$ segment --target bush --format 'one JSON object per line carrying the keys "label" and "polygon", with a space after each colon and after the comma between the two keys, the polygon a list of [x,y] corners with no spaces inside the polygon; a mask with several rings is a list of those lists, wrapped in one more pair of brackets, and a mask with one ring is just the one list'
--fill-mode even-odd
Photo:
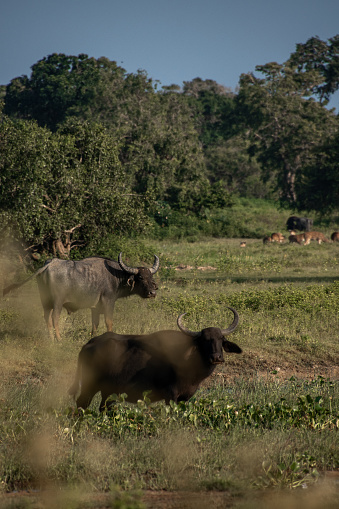
{"label": "bush", "polygon": [[157,254],[157,249],[146,241],[141,239],[108,235],[96,249],[90,248],[81,252],[78,252],[76,258],[80,259],[89,256],[101,256],[110,258],[117,260],[120,252],[122,252],[123,260],[132,265],[137,265],[144,261],[147,264],[153,263],[154,255]]}
{"label": "bush", "polygon": [[158,203],[158,208],[153,218],[150,234],[154,239],[162,240],[169,239],[197,241],[207,237],[222,238],[261,238],[275,231],[286,231],[286,219],[294,212],[278,209],[275,202],[257,199],[233,198],[229,205],[222,208],[205,207],[201,208],[199,214],[174,210],[165,202]]}

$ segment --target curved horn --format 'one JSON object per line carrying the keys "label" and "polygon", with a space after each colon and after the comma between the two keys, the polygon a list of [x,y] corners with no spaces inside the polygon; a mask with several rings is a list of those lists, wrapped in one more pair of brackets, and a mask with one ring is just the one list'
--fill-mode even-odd
{"label": "curved horn", "polygon": [[196,337],[200,335],[200,332],[196,332],[192,331],[185,327],[182,323],[182,317],[186,315],[188,313],[184,313],[180,315],[179,316],[177,319],[177,324],[180,330],[184,333],[192,337]]}
{"label": "curved horn", "polygon": [[131,274],[137,274],[138,272],[138,268],[136,268],[130,267],[124,264],[122,260],[122,254],[121,251],[118,257],[118,262],[121,268],[127,272]]}
{"label": "curved horn", "polygon": [[239,315],[237,311],[233,308],[228,306],[226,307],[232,311],[234,315],[234,319],[231,325],[226,329],[221,329],[221,331],[224,336],[229,334],[233,332],[236,328],[238,326],[239,320]]}
{"label": "curved horn", "polygon": [[154,255],[154,263],[152,268],[150,268],[150,270],[151,274],[152,274],[156,273],[159,267],[159,257],[156,255]]}
{"label": "curved horn", "polygon": [[[239,315],[237,311],[233,308],[228,306],[226,307],[232,311],[234,315],[234,319],[231,325],[226,329],[221,329],[221,332],[223,336],[227,335],[231,333],[235,330],[238,325],[239,321]],[[200,335],[200,332],[195,332],[188,329],[182,324],[182,317],[187,313],[184,313],[179,316],[177,320],[177,324],[180,330],[186,334],[192,336],[192,337],[196,337]]]}
{"label": "curved horn", "polygon": [[[122,260],[122,253],[120,253],[118,257],[118,262],[122,269],[131,274],[137,274],[139,270],[138,268],[128,267],[130,266],[125,265],[123,261]],[[152,274],[156,273],[159,267],[159,260],[158,256],[154,255],[154,262],[153,267],[149,269],[151,274]]]}

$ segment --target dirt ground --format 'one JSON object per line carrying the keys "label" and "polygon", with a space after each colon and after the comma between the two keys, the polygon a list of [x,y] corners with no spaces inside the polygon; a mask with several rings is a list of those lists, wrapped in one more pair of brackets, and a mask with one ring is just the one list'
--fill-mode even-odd
{"label": "dirt ground", "polygon": [[276,360],[264,358],[260,358],[256,353],[246,350],[246,357],[239,356],[235,359],[229,356],[230,360],[225,363],[221,369],[215,371],[210,378],[205,381],[205,385],[215,384],[220,377],[224,377],[225,385],[231,383],[234,378],[257,379],[272,379],[272,377],[279,378],[281,381],[288,380],[292,377],[299,379],[310,380],[314,380],[318,377],[328,378],[332,380],[338,380],[339,374],[339,363],[322,362],[316,359],[314,363],[306,364],[302,362],[296,362],[292,363],[282,359]]}

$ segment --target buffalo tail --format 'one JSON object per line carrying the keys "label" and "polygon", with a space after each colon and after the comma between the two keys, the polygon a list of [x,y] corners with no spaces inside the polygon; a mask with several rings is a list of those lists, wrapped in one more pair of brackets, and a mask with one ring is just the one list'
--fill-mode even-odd
{"label": "buffalo tail", "polygon": [[21,286],[24,283],[15,283],[17,284],[12,284],[7,287],[3,289],[3,296],[4,296],[11,291]]}

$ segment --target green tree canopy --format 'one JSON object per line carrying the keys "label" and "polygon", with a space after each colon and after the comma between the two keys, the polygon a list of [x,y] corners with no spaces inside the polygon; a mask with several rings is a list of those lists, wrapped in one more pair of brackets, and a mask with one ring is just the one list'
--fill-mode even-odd
{"label": "green tree canopy", "polygon": [[32,66],[32,72],[30,78],[25,75],[15,79],[7,86],[4,112],[11,116],[26,119],[35,119],[40,126],[56,130],[57,126],[65,120],[71,109],[81,107],[85,109],[89,108],[100,80],[100,64],[93,58],[89,58],[84,53],[76,57],[56,53],[44,58]]}
{"label": "green tree canopy", "polygon": [[322,214],[331,212],[339,209],[339,129],[335,134],[328,136],[320,146],[315,149],[314,156],[296,182],[298,201],[297,205],[299,209],[319,211]]}
{"label": "green tree canopy", "polygon": [[223,86],[212,80],[203,80],[200,78],[196,78],[189,82],[184,81],[183,94],[188,99],[188,103],[195,117],[196,127],[199,133],[200,140],[205,148],[211,144],[216,143],[223,139],[227,139],[234,134],[234,126],[235,120],[233,116],[235,105],[235,95],[230,89]]}
{"label": "green tree canopy", "polygon": [[313,37],[307,40],[306,44],[296,44],[296,50],[288,61],[289,65],[296,68],[297,72],[297,78],[302,84],[306,76],[306,80],[309,81],[309,76],[312,76],[312,80],[310,83],[310,88],[311,92],[319,97],[321,102],[328,102],[331,95],[339,89],[339,34],[334,37],[329,39],[328,42],[320,40],[319,37]]}
{"label": "green tree canopy", "polygon": [[239,134],[232,137],[227,140],[220,140],[218,143],[209,145],[205,151],[206,165],[210,182],[223,181],[229,193],[244,197],[271,198],[274,196],[273,190],[274,184],[269,177],[264,185],[261,178],[262,171],[261,166],[255,157],[250,157],[248,151],[250,142],[243,134]]}
{"label": "green tree canopy", "polygon": [[160,93],[156,93],[156,86],[143,70],[133,74],[127,74],[125,70],[106,58],[95,59],[83,54],[77,57],[60,54],[52,54],[32,66],[32,73],[30,79],[26,76],[12,80],[7,89],[5,100],[5,112],[15,118],[34,118],[40,126],[47,127],[54,132],[64,132],[63,126],[82,120],[101,123],[112,133],[118,148],[118,157],[130,182],[134,193],[158,200],[166,200],[169,195],[173,195],[172,186],[181,186],[180,195],[184,201],[189,190],[198,190],[204,176],[204,162],[202,150],[191,109],[183,96]]}
{"label": "green tree canopy", "polygon": [[109,231],[131,233],[145,230],[148,219],[159,216],[159,208],[203,215],[206,209],[231,205],[230,195],[265,197],[279,196],[282,204],[297,208],[310,208],[312,194],[319,196],[313,209],[323,213],[338,206],[335,193],[328,188],[337,181],[336,148],[339,118],[325,107],[326,102],[338,88],[339,35],[326,42],[314,37],[296,46],[296,50],[283,65],[273,62],[255,67],[258,74],[243,74],[237,94],[212,80],[195,79],[183,83],[182,89],[176,85],[161,88],[143,71],[130,73],[105,57],[95,59],[83,54],[76,56],[55,53],[33,64],[31,75],[13,79],[8,86],[0,91],[0,101],[6,115],[0,127],[0,211],[3,228],[8,229],[10,224],[29,244],[48,247],[59,245],[60,253],[80,243],[93,245]]}
{"label": "green tree canopy", "polygon": [[62,256],[68,256],[71,248],[80,245],[98,245],[107,232],[129,234],[144,230],[147,224],[143,201],[131,191],[130,182],[125,174],[118,157],[118,144],[114,136],[101,125],[84,123],[65,125],[62,131],[52,134],[48,129],[39,127],[35,122],[23,121],[13,121],[5,118],[0,126],[0,216],[2,235],[13,235],[31,248],[53,252]]}
{"label": "green tree canopy", "polygon": [[329,135],[334,134],[338,128],[338,118],[311,97],[314,72],[311,70],[307,80],[305,75],[302,86],[294,67],[288,62],[282,65],[272,63],[256,67],[257,71],[263,73],[265,77],[260,79],[251,74],[241,75],[238,99],[239,114],[242,118],[244,129],[250,127],[249,134],[252,143],[250,149],[251,153],[255,155],[262,166],[264,179],[275,178],[281,202],[297,208],[299,202],[297,193],[300,188],[296,186],[296,181],[300,182],[305,167],[310,165],[314,157],[315,151]]}

